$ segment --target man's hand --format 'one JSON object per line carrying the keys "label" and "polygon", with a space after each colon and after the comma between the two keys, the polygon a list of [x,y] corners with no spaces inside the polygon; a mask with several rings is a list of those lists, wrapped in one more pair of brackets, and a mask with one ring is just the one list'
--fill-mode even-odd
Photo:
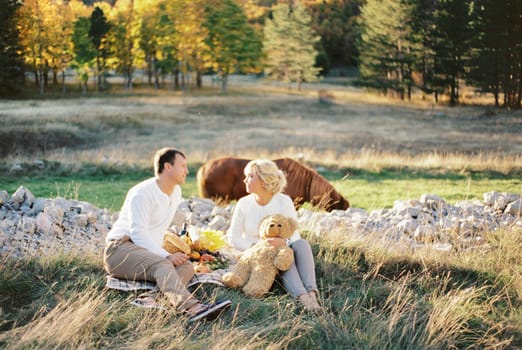
{"label": "man's hand", "polygon": [[286,245],[286,240],[282,238],[278,237],[268,237],[270,238],[266,238],[267,243],[271,246],[275,248],[278,248],[283,246]]}
{"label": "man's hand", "polygon": [[174,266],[178,266],[183,264],[189,260],[189,256],[188,255],[181,252],[176,252],[178,253],[171,254],[166,257],[167,259],[171,261]]}

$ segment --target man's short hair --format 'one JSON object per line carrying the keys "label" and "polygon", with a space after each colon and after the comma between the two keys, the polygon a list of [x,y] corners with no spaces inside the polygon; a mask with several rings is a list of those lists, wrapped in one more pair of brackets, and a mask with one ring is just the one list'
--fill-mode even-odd
{"label": "man's short hair", "polygon": [[174,148],[169,147],[165,147],[157,151],[154,157],[154,172],[156,176],[162,173],[164,169],[165,163],[169,163],[172,165],[174,164],[177,153],[184,158],[186,158],[184,154],[180,151]]}

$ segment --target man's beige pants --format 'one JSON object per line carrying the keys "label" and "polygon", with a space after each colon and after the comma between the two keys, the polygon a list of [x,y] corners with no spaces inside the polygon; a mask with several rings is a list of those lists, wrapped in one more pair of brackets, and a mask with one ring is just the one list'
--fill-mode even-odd
{"label": "man's beige pants", "polygon": [[186,285],[194,275],[194,268],[190,261],[178,266],[174,266],[171,261],[154,254],[143,248],[134,244],[128,239],[110,241],[104,251],[103,261],[105,270],[112,276],[120,279],[140,281],[146,281],[155,282],[159,288],[175,307],[179,310],[185,310],[200,302],[187,290]]}

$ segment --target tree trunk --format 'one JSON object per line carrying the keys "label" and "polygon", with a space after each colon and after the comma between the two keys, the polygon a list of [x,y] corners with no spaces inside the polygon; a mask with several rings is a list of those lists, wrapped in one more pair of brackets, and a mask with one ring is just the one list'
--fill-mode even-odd
{"label": "tree trunk", "polygon": [[222,74],[221,78],[221,90],[222,92],[226,92],[227,90],[227,84],[228,78],[228,74]]}
{"label": "tree trunk", "polygon": [[99,54],[96,58],[96,64],[97,70],[96,75],[97,73],[96,84],[96,91],[98,92],[100,91],[101,83],[100,65],[100,59]]}
{"label": "tree trunk", "polygon": [[146,61],[147,61],[147,82],[148,86],[152,86],[153,70],[153,58],[149,57],[148,57]]}
{"label": "tree trunk", "polygon": [[196,73],[196,86],[199,90],[202,86],[202,75],[200,71],[198,70]]}
{"label": "tree trunk", "polygon": [[180,89],[180,82],[179,73],[179,69],[176,68],[174,72],[174,88],[176,89]]}
{"label": "tree trunk", "polygon": [[62,96],[65,97],[66,91],[66,81],[65,70],[66,69],[62,70]]}
{"label": "tree trunk", "polygon": [[40,95],[43,95],[44,93],[44,73],[42,68],[39,72],[40,78],[39,80],[40,84]]}

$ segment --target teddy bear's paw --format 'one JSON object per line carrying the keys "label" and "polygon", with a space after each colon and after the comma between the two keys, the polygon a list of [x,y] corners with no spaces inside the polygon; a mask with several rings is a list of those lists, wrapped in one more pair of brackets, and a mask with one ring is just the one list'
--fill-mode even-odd
{"label": "teddy bear's paw", "polygon": [[259,288],[255,288],[247,286],[242,289],[246,296],[253,298],[260,298],[266,294],[267,292],[268,294],[268,290]]}
{"label": "teddy bear's paw", "polygon": [[276,258],[274,262],[274,265],[278,270],[283,271],[287,271],[291,266],[294,262],[294,260],[293,256],[288,257],[282,256],[277,258]]}
{"label": "teddy bear's paw", "polygon": [[235,275],[233,273],[227,272],[229,273],[225,273],[222,277],[222,281],[226,287],[237,289],[237,288],[241,287],[240,279]]}

